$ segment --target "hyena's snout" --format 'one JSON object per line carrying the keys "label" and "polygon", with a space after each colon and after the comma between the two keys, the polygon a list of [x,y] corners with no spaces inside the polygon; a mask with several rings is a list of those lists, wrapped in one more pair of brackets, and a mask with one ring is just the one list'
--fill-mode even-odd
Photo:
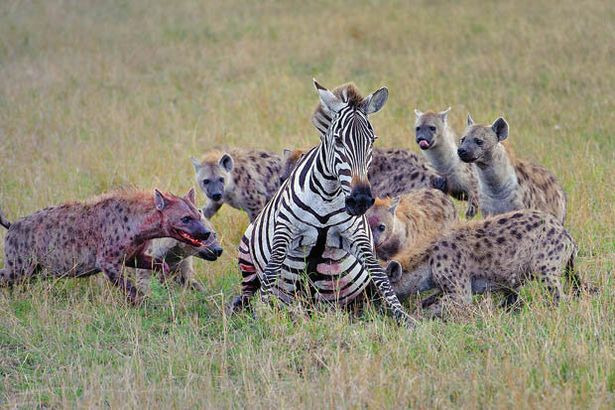
{"label": "hyena's snout", "polygon": [[353,187],[351,193],[345,199],[345,204],[346,210],[350,215],[357,216],[362,215],[374,204],[375,200],[372,194],[370,183],[362,183]]}

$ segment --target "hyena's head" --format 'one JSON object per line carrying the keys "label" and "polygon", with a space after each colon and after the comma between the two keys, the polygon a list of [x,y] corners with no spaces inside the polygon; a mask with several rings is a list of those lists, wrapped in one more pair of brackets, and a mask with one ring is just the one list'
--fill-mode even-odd
{"label": "hyena's head", "polygon": [[167,236],[175,239],[183,243],[196,247],[200,247],[208,240],[211,235],[211,230],[203,223],[202,216],[195,204],[195,193],[194,189],[190,189],[186,196],[180,197],[170,194],[161,192],[157,188],[154,193],[154,201],[155,207],[161,218],[162,231]]}
{"label": "hyena's head", "polygon": [[294,150],[288,149],[284,149],[283,154],[283,158],[282,165],[280,173],[280,184],[287,179],[295,168],[305,153],[305,150],[298,149]]}
{"label": "hyena's head", "polygon": [[480,163],[488,163],[492,156],[494,150],[499,143],[507,138],[509,129],[508,124],[505,119],[501,117],[496,120],[490,125],[485,125],[475,124],[471,116],[468,113],[467,122],[467,126],[461,139],[458,150],[458,154],[461,160],[467,163],[475,162]]}
{"label": "hyena's head", "polygon": [[416,142],[421,150],[428,150],[437,146],[444,137],[448,114],[451,109],[450,107],[445,110],[437,113],[429,111],[424,113],[415,108],[416,119],[415,124],[415,134]]}
{"label": "hyena's head", "polygon": [[397,197],[392,199],[388,198],[383,199],[379,198],[376,199],[374,205],[367,211],[366,215],[372,234],[375,248],[377,248],[384,243],[388,241],[392,238],[396,221],[395,213],[400,199],[401,198]]}
{"label": "hyena's head", "polygon": [[368,177],[368,171],[372,158],[372,152],[375,135],[371,124],[368,119],[368,115],[379,111],[384,105],[388,98],[388,90],[384,86],[363,99],[354,85],[341,86],[332,92],[319,84],[314,79],[314,84],[319,94],[320,100],[320,105],[313,117],[314,125],[320,130],[322,142],[327,156],[327,168],[336,177],[345,196],[345,202],[346,212],[354,216],[362,215],[372,206],[374,202]]}
{"label": "hyena's head", "polygon": [[200,246],[196,247],[183,243],[181,245],[184,255],[194,256],[209,261],[215,261],[223,253],[223,249],[219,241],[216,233],[211,223],[204,217],[202,217],[201,221],[206,228],[210,230],[211,234],[207,240]]}
{"label": "hyena's head", "polygon": [[210,201],[219,202],[223,201],[224,193],[234,190],[234,181],[231,173],[234,166],[234,161],[230,154],[216,150],[212,150],[205,155],[203,161],[199,161],[194,158],[191,159],[195,170],[196,180],[198,185]]}

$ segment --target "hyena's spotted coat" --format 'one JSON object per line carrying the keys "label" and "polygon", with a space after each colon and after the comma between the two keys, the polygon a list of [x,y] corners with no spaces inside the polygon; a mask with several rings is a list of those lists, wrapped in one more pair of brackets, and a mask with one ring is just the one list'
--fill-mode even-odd
{"label": "hyena's spotted coat", "polygon": [[448,123],[448,115],[450,108],[439,113],[431,112],[421,112],[416,109],[415,135],[416,141],[424,156],[438,173],[446,179],[446,192],[457,199],[469,201],[465,217],[472,218],[478,211],[479,206],[478,191],[478,184],[473,165],[462,162],[457,154],[457,138],[453,130]]}
{"label": "hyena's spotted coat", "polygon": [[124,278],[122,266],[147,269],[158,268],[168,273],[168,268],[164,262],[144,254],[144,246],[151,238],[170,237],[194,246],[201,246],[211,233],[201,222],[201,216],[194,204],[194,189],[184,197],[179,197],[156,190],[154,194],[135,191],[124,191],[108,194],[86,202],[76,202],[43,209],[10,224],[4,219],[2,225],[9,228],[5,240],[5,267],[0,270],[0,285],[10,285],[16,282],[27,280],[40,271],[52,277],[85,277],[102,271],[113,284],[121,288],[132,302],[137,303],[141,296],[132,283]]}
{"label": "hyena's spotted coat", "polygon": [[464,162],[474,163],[478,178],[479,194],[479,205],[481,212],[484,216],[494,215],[518,209],[538,209],[553,215],[561,222],[565,220],[566,208],[566,196],[561,186],[551,172],[541,166],[515,158],[507,147],[501,143],[508,135],[509,129],[508,124],[501,116],[492,125],[475,125],[470,115],[468,115],[467,127],[458,150],[458,155]]}
{"label": "hyena's spotted coat", "polygon": [[208,151],[200,161],[193,159],[197,183],[208,199],[208,205],[203,209],[203,213],[206,218],[211,218],[225,202],[234,208],[246,211],[251,222],[255,219],[258,214],[272,197],[280,186],[280,176],[282,160],[279,155],[266,151],[234,148],[225,152],[215,149]]}
{"label": "hyena's spotted coat", "polygon": [[[564,265],[577,293],[581,284],[573,269],[576,246],[572,238],[559,220],[550,214],[535,210],[520,210],[499,215],[483,220],[461,224],[448,232],[416,249],[410,249],[396,261],[390,263],[387,270],[395,291],[401,300],[416,292],[433,288],[439,289],[449,301],[462,305],[471,304],[474,281],[480,281],[495,289],[506,289],[509,294],[509,300],[514,301],[519,287],[529,280],[538,279],[545,283],[556,304],[562,295],[561,277]],[[440,313],[442,300],[430,298],[433,303],[429,308],[435,315]]]}
{"label": "hyena's spotted coat", "polygon": [[395,259],[396,255],[408,248],[414,248],[427,238],[431,238],[448,228],[457,218],[456,210],[450,198],[440,190],[422,188],[400,197],[377,199],[374,205],[368,210],[366,215],[373,235],[374,244],[378,258],[384,261]]}

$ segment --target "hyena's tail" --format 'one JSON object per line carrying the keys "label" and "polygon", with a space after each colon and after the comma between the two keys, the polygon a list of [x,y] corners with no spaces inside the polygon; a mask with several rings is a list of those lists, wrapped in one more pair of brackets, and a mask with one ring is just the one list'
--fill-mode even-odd
{"label": "hyena's tail", "polygon": [[0,210],[0,225],[1,225],[7,229],[9,229],[11,225],[11,223],[6,217],[3,213],[1,209]]}

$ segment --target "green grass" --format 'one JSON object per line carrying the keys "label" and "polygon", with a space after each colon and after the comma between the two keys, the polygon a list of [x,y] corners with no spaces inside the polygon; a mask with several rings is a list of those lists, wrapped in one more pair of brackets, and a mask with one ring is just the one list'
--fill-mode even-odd
{"label": "green grass", "polygon": [[502,113],[511,125],[510,142],[519,156],[544,164],[556,174],[569,195],[567,225],[580,246],[579,269],[583,278],[599,287],[599,292],[550,308],[539,285],[524,288],[525,307],[514,315],[495,308],[491,298],[477,298],[474,311],[445,321],[423,321],[412,333],[372,308],[360,317],[322,309],[309,318],[258,305],[254,318],[247,314],[231,319],[224,316],[223,305],[240,287],[233,252],[248,222],[244,213],[224,207],[212,220],[227,251],[218,262],[196,264],[206,294],[153,285],[152,297],[139,309],[127,306],[119,293],[100,276],[80,280],[42,281],[0,292],[0,407],[377,407],[465,407],[612,408],[615,404],[615,284],[612,276],[615,259],[615,70],[615,9],[609,1],[563,1],[556,4],[529,2],[337,2],[166,2],[4,2],[0,4],[0,206],[12,220],[51,204],[88,197],[124,184],[184,193],[193,183],[190,157],[216,145],[239,145],[276,150],[313,145],[319,140],[308,119],[317,100],[311,77],[330,87],[352,80],[366,93],[386,84],[392,93],[383,111],[373,116],[379,146],[399,146],[417,150],[412,136],[413,109],[442,109],[450,105],[452,124],[460,133],[468,110],[478,122],[490,122]]}

